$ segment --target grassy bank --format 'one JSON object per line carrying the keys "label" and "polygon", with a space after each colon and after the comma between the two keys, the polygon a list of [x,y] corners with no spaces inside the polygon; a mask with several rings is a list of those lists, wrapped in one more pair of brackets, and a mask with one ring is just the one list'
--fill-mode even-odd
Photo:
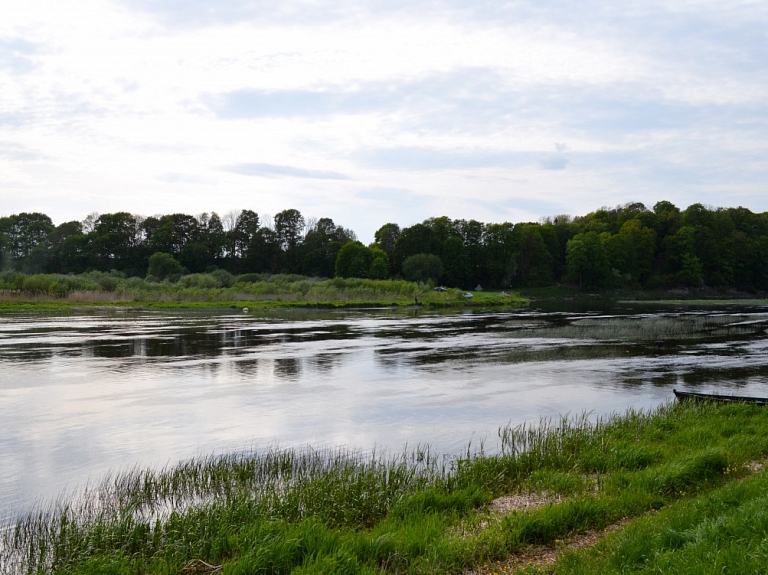
{"label": "grassy bank", "polygon": [[[162,470],[136,470],[109,478],[76,500],[62,501],[50,508],[20,518],[13,529],[4,532],[0,555],[3,570],[30,573],[413,573],[495,572],[505,561],[538,545],[555,547],[574,533],[603,530],[619,522],[629,523],[593,548],[565,555],[553,568],[559,573],[627,572],[635,569],[659,572],[698,554],[706,558],[727,546],[732,557],[762,557],[767,526],[765,501],[768,478],[756,471],[768,453],[768,410],[746,405],[667,405],[651,413],[630,412],[593,423],[581,418],[499,430],[500,454],[491,456],[470,453],[455,458],[437,457],[424,448],[393,457],[336,450],[294,450],[197,459]],[[750,517],[759,519],[754,533],[747,528]],[[501,512],[499,502],[514,502]],[[522,569],[533,572],[539,568],[523,564]]]}
{"label": "grassy bank", "polygon": [[0,309],[12,310],[27,309],[47,310],[98,305],[109,306],[160,308],[325,307],[398,306],[418,305],[431,308],[477,306],[481,307],[496,306],[518,307],[527,304],[527,300],[516,293],[496,292],[474,292],[472,298],[465,297],[466,292],[457,289],[435,292],[430,285],[399,280],[335,279],[321,279],[298,276],[247,274],[239,277],[226,274],[191,274],[176,281],[159,283],[138,278],[124,278],[111,274],[96,272],[74,276],[52,274],[28,276],[13,272],[3,272],[0,276]]}

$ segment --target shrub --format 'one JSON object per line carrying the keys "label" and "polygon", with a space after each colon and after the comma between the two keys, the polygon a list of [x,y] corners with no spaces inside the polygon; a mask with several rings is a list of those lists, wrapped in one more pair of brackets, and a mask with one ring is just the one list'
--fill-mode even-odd
{"label": "shrub", "polygon": [[426,254],[422,253],[411,256],[405,259],[403,263],[403,274],[407,280],[418,282],[425,282],[432,281],[434,284],[438,282],[443,273],[443,264],[439,257],[433,254]]}
{"label": "shrub", "polygon": [[232,274],[225,270],[217,269],[209,274],[216,279],[221,287],[231,287],[235,284],[236,280]]}
{"label": "shrub", "polygon": [[261,273],[244,273],[246,274],[241,274],[236,277],[236,283],[255,283],[265,281],[269,278],[269,274]]}
{"label": "shrub", "polygon": [[182,287],[189,288],[219,288],[221,285],[217,278],[212,274],[206,274],[196,273],[194,274],[189,274],[181,277],[179,282]]}
{"label": "shrub", "polygon": [[183,272],[183,266],[170,254],[162,252],[157,252],[149,258],[148,275],[153,276],[162,281],[167,279],[171,281],[178,281]]}

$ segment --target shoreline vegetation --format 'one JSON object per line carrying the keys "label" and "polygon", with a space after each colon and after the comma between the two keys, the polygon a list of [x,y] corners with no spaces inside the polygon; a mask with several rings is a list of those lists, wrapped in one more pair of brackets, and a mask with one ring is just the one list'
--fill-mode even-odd
{"label": "shoreline vegetation", "polygon": [[763,471],[768,453],[768,410],[744,404],[688,403],[670,403],[648,412],[632,411],[591,421],[586,415],[498,430],[498,454],[486,455],[482,444],[456,457],[439,456],[423,445],[398,455],[310,448],[202,457],[160,469],[137,469],[112,475],[75,496],[11,519],[0,533],[0,570],[4,573],[109,574],[384,573],[556,573],[680,573],[761,572],[768,559],[768,474]]}
{"label": "shoreline vegetation", "polygon": [[328,278],[403,279],[465,289],[480,285],[490,290],[544,288],[565,285],[582,290],[714,290],[759,295],[768,293],[768,213],[754,213],[742,207],[715,208],[696,203],[682,209],[667,201],[659,201],[650,208],[638,202],[598,209],[583,216],[558,215],[535,222],[504,223],[434,217],[404,228],[395,222],[383,223],[368,246],[358,241],[355,232],[327,218],[305,218],[298,209],[285,209],[271,218],[248,209],[232,211],[221,216],[213,212],[194,215],[178,213],[146,217],[126,212],[90,214],[81,221],[74,220],[55,225],[47,214],[27,211],[0,218],[0,270],[39,274],[120,273],[124,276],[174,281],[184,274],[216,275],[223,278],[241,274],[294,274]]}
{"label": "shoreline vegetation", "polygon": [[0,310],[38,309],[45,310],[78,307],[109,306],[135,308],[170,309],[195,308],[204,309],[298,307],[318,307],[322,308],[361,307],[420,306],[428,308],[475,307],[524,307],[529,301],[516,292],[496,291],[473,291],[471,297],[466,297],[467,291],[451,288],[436,292],[431,282],[413,282],[402,280],[377,280],[353,278],[321,279],[295,275],[247,274],[240,276],[225,274],[190,274],[182,276],[175,282],[159,282],[138,278],[124,278],[119,274],[93,272],[76,275],[50,274],[28,275],[16,272],[1,272],[0,277]]}
{"label": "shoreline vegetation", "polygon": [[291,274],[244,274],[237,277],[220,270],[213,273],[197,273],[180,276],[175,282],[167,281],[160,282],[136,277],[126,278],[119,272],[89,272],[81,274],[27,274],[11,271],[0,272],[0,311],[50,311],[84,308],[163,309],[221,309],[318,308],[421,307],[429,309],[475,307],[516,308],[526,307],[532,302],[596,301],[601,300],[624,303],[649,303],[673,305],[768,305],[768,298],[758,298],[755,294],[696,289],[682,290],[595,290],[587,292],[565,285],[515,290],[463,290],[451,288],[436,292],[434,283],[399,280],[377,280],[357,278],[317,278]]}

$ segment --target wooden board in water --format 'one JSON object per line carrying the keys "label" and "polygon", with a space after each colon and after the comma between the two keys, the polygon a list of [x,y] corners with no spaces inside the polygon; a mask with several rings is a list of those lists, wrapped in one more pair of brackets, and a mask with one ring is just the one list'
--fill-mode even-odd
{"label": "wooden board in water", "polygon": [[749,403],[763,406],[768,405],[768,398],[760,397],[737,396],[705,393],[677,391],[673,389],[676,398],[680,401],[690,400],[707,401],[711,401],[721,403]]}

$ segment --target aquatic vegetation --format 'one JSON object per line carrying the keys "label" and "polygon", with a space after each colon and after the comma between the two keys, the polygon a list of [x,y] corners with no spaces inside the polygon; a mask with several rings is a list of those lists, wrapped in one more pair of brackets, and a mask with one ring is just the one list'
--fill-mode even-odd
{"label": "aquatic vegetation", "polygon": [[178,282],[158,282],[150,278],[124,278],[119,275],[99,272],[77,275],[47,274],[27,275],[16,272],[0,272],[0,302],[6,308],[12,308],[14,304],[37,303],[43,305],[63,306],[74,303],[119,304],[132,303],[171,307],[182,307],[186,304],[202,304],[197,306],[218,307],[239,306],[243,303],[273,306],[320,306],[331,307],[361,305],[419,305],[442,307],[475,305],[518,306],[527,304],[527,300],[515,293],[489,292],[479,294],[474,302],[463,298],[464,292],[456,288],[434,293],[430,285],[402,280],[377,280],[353,278],[323,279],[292,275],[276,275],[248,274],[236,277],[219,270],[209,274],[190,274],[181,277]]}
{"label": "aquatic vegetation", "polygon": [[515,337],[528,337],[597,340],[642,341],[658,341],[709,338],[764,333],[768,325],[768,314],[764,313],[745,314],[713,313],[676,313],[664,314],[635,315],[631,317],[619,316],[584,317],[571,320],[561,320],[555,324],[520,325],[513,333]]}
{"label": "aquatic vegetation", "polygon": [[[14,519],[0,537],[0,569],[10,573],[175,573],[188,572],[273,573],[461,573],[464,569],[504,558],[534,544],[554,544],[575,531],[602,529],[631,517],[641,518],[597,549],[612,549],[606,558],[595,555],[563,559],[563,572],[612,572],[643,566],[643,561],[673,561],[667,552],[675,548],[707,554],[725,544],[707,518],[728,516],[721,523],[737,536],[726,544],[737,553],[742,536],[750,558],[762,548],[747,531],[747,514],[756,514],[761,526],[766,480],[762,475],[738,483],[732,481],[752,475],[768,453],[768,411],[750,405],[669,404],[650,413],[634,411],[593,421],[583,416],[499,430],[500,453],[486,456],[482,445],[457,457],[437,456],[424,446],[396,455],[311,448],[204,457],[159,470],[136,469],[109,477],[75,497],[63,498],[53,505]],[[549,502],[497,515],[488,504],[502,494],[548,493]],[[662,509],[662,513],[646,517],[646,511]],[[581,571],[569,571],[571,565],[581,565]]]}

